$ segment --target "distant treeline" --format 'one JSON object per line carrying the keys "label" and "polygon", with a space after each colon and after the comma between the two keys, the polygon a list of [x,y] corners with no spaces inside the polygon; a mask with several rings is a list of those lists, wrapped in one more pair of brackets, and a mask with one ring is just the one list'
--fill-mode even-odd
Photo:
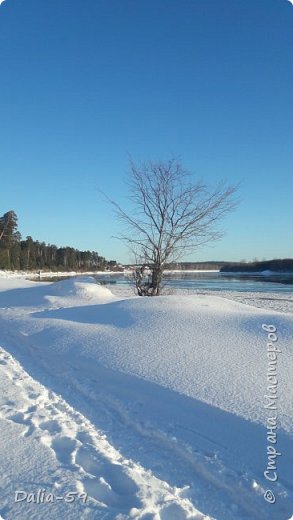
{"label": "distant treeline", "polygon": [[[220,268],[225,264],[224,260],[223,262],[215,261],[208,261],[204,262],[178,262],[174,263],[166,264],[165,269],[165,271],[172,270],[183,270],[181,271],[190,270],[220,270]],[[124,266],[127,269],[132,268],[134,264],[128,264]]]}
{"label": "distant treeline", "polygon": [[226,262],[214,261],[208,261],[204,262],[181,262],[169,264],[167,267],[167,270],[217,270],[221,268],[225,263]]}
{"label": "distant treeline", "polygon": [[26,237],[23,241],[17,227],[18,218],[14,211],[9,211],[0,218],[0,269],[17,270],[40,270],[42,269],[55,271],[59,270],[64,271],[70,270],[83,271],[105,270],[109,269],[114,270],[118,269],[116,260],[107,261],[104,257],[93,251],[83,251],[70,247],[58,247],[55,245],[33,240],[31,236]]}
{"label": "distant treeline", "polygon": [[275,260],[261,261],[251,262],[227,263],[221,267],[220,272],[243,272],[247,273],[267,271],[277,272],[284,273],[293,272],[293,259],[273,259]]}

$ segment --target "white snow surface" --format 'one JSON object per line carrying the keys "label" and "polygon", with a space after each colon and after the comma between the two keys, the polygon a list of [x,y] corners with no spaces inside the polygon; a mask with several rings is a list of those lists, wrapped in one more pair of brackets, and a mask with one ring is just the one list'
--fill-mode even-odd
{"label": "white snow surface", "polygon": [[[6,520],[112,519],[179,520],[188,518],[226,520],[288,520],[293,514],[293,459],[292,382],[293,378],[292,315],[287,311],[259,308],[211,294],[180,294],[149,298],[127,297],[118,291],[116,295],[89,276],[74,278],[55,283],[47,282],[38,283],[7,275],[0,277],[0,372],[1,402],[0,411],[1,435],[0,439],[1,489],[0,516]],[[267,335],[261,324],[274,325],[277,329],[279,353],[277,357],[278,397],[276,411],[266,409],[264,396],[267,392]],[[283,454],[276,459],[278,480],[270,483],[264,476],[267,464],[267,418],[277,414],[277,444],[272,444]],[[277,502],[270,504],[264,500],[264,492],[269,489],[274,493]],[[15,501],[17,491],[30,494],[31,500]],[[44,503],[32,501],[39,491]],[[67,501],[70,492],[76,493],[74,502]]]}

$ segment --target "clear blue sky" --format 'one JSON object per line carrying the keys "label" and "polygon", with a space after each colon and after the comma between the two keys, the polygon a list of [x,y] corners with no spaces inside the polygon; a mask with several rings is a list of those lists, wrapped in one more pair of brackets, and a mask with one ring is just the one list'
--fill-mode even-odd
{"label": "clear blue sky", "polygon": [[135,159],[166,159],[171,155],[180,156],[186,168],[212,186],[222,178],[232,183],[241,181],[239,208],[222,223],[227,235],[220,241],[194,254],[187,260],[233,260],[259,258],[292,257],[293,171],[293,7],[288,0],[7,0],[0,5],[0,214],[13,208],[18,215],[20,232],[42,241],[98,251],[104,256],[126,262],[131,260],[120,242],[112,238],[120,230],[110,210],[98,193],[100,188],[123,204],[126,193],[124,181],[128,166],[128,153]]}

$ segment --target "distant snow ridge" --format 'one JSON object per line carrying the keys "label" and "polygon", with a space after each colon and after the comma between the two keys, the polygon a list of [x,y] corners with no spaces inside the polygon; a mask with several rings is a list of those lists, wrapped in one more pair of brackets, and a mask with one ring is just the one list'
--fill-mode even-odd
{"label": "distant snow ridge", "polygon": [[70,279],[66,279],[53,284],[47,288],[47,292],[46,299],[55,305],[78,306],[83,302],[83,305],[86,301],[89,304],[99,304],[117,300],[117,297],[114,296],[109,289],[97,283],[94,277],[88,276],[83,276]]}

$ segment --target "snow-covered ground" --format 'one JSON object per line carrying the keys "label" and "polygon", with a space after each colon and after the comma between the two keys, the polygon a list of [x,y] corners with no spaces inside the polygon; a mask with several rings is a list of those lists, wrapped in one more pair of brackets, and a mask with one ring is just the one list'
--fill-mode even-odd
{"label": "snow-covered ground", "polygon": [[[278,303],[278,309],[267,308],[275,295],[242,295],[242,300],[235,294],[174,294],[153,298],[135,298],[126,286],[100,287],[92,277],[73,278],[55,283],[39,283],[7,275],[0,277],[0,374],[1,397],[0,420],[2,434],[0,438],[1,490],[0,516],[6,520],[113,519],[180,520],[185,518],[227,520],[288,520],[293,512],[293,456],[292,383],[293,377],[292,316],[286,302]],[[265,408],[267,401],[268,341],[283,352],[277,354],[277,410]],[[283,454],[274,458],[278,480],[270,481],[263,476],[268,464],[268,452],[274,448]],[[267,418],[277,415],[277,444],[267,439]],[[262,324],[276,326],[276,336],[269,337]],[[277,500],[272,505],[263,498],[269,489]]]}
{"label": "snow-covered ground", "polygon": [[[256,307],[278,311],[284,313],[293,313],[293,293],[277,291],[268,292],[250,291],[242,291],[232,290],[234,291],[225,290],[217,291],[205,289],[191,289],[176,287],[176,288],[166,285],[163,290],[163,294],[176,296],[181,295],[217,296],[241,303]],[[111,291],[113,293],[121,298],[134,296],[134,288],[130,285],[119,283],[115,284],[108,284],[107,286]]]}
{"label": "snow-covered ground", "polygon": [[[3,278],[10,279],[14,278],[19,279],[34,279],[50,278],[75,277],[81,274],[74,271],[18,271],[0,270],[0,279]],[[82,273],[84,276],[89,275],[103,275],[107,276],[108,275],[117,275],[117,271],[91,271]]]}

